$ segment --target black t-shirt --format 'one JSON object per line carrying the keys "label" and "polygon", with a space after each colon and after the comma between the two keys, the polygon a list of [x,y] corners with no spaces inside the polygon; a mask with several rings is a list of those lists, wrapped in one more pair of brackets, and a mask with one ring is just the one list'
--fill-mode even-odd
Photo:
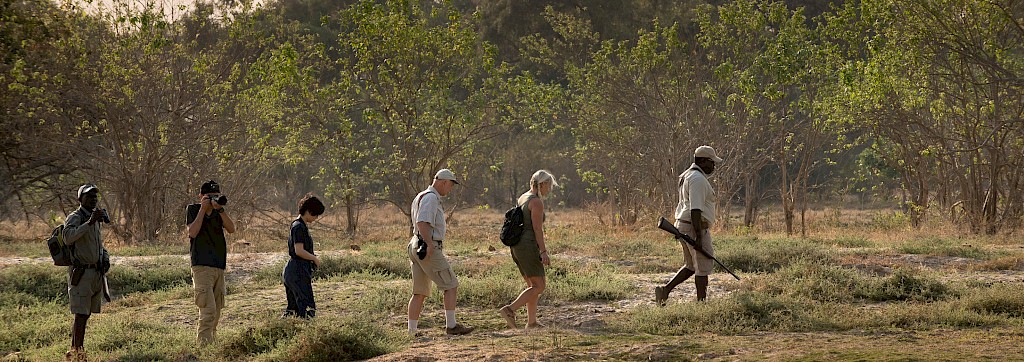
{"label": "black t-shirt", "polygon": [[302,261],[309,261],[298,256],[295,251],[295,244],[303,243],[303,249],[310,254],[314,254],[313,245],[313,241],[309,233],[306,223],[300,218],[297,219],[292,222],[288,243],[289,254],[292,259]]}
{"label": "black t-shirt", "polygon": [[[223,223],[219,210],[214,210],[209,215],[205,215],[199,232],[196,237],[190,239],[190,244],[191,266],[208,266],[222,269],[226,269],[226,255],[227,249]],[[196,219],[201,208],[201,204],[189,204],[186,209],[186,226],[190,224]]]}

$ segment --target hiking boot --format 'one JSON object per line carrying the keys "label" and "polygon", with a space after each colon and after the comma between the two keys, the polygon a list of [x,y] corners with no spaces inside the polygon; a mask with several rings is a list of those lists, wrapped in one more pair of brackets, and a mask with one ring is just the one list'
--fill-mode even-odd
{"label": "hiking boot", "polygon": [[460,324],[456,324],[453,328],[446,328],[446,334],[451,335],[463,335],[467,334],[471,332],[476,328],[472,327],[467,327]]}
{"label": "hiking boot", "polygon": [[664,306],[668,297],[668,293],[663,286],[656,286],[654,289],[655,301],[658,306]]}
{"label": "hiking boot", "polygon": [[83,349],[79,348],[74,348],[66,352],[65,357],[65,362],[87,362],[87,358],[85,353]]}
{"label": "hiking boot", "polygon": [[505,320],[507,324],[508,328],[514,329],[518,328],[516,322],[516,314],[514,310],[508,305],[499,308],[499,313]]}

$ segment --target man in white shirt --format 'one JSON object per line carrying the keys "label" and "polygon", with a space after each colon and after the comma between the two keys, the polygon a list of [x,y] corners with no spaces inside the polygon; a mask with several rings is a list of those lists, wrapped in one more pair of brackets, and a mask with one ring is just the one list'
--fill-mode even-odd
{"label": "man in white shirt", "polygon": [[[474,328],[457,323],[455,316],[458,280],[443,252],[443,241],[446,231],[446,222],[443,208],[440,202],[440,197],[449,195],[454,185],[459,184],[452,172],[446,168],[436,173],[432,183],[427,189],[419,193],[411,205],[411,216],[413,224],[413,235],[407,247],[412,269],[413,293],[408,306],[408,326],[410,335],[416,335],[418,328],[418,320],[423,308],[424,301],[430,293],[430,285],[432,281],[442,292],[446,318],[446,334],[459,335],[470,333]],[[420,240],[424,242],[424,247],[420,248]]]}
{"label": "man in white shirt", "polygon": [[658,305],[663,305],[673,289],[691,276],[695,276],[695,281],[697,300],[702,302],[706,298],[709,274],[713,271],[714,263],[712,259],[704,255],[701,250],[712,257],[714,252],[709,228],[715,222],[717,197],[707,177],[714,172],[716,163],[723,161],[712,147],[704,145],[697,148],[694,153],[694,163],[679,176],[679,199],[675,212],[675,228],[696,240],[697,248],[681,240],[683,246],[685,264],[670,281],[663,286],[655,287],[655,300]]}

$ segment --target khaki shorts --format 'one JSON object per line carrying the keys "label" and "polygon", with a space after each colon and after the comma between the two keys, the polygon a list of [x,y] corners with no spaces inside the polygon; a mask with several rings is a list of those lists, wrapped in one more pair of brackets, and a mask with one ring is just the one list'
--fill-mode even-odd
{"label": "khaki shorts", "polygon": [[94,269],[85,269],[85,270],[79,282],[76,286],[70,286],[71,272],[70,266],[68,269],[68,288],[70,311],[75,314],[89,315],[93,313],[100,313],[101,304],[103,293],[103,277]]}
{"label": "khaki shorts", "polygon": [[[691,246],[683,240],[678,240],[684,247],[684,255],[685,267],[695,271],[695,275],[700,276],[708,276],[713,272],[714,266],[714,261],[698,252]],[[703,250],[714,257],[714,251],[711,236],[707,229],[704,229],[701,239],[701,246]],[[679,231],[695,239],[696,239],[692,225],[690,224],[677,221],[675,225]]]}
{"label": "khaki shorts", "polygon": [[420,260],[415,253],[417,239],[414,235],[407,247],[407,251],[410,258],[412,272],[413,290],[413,295],[430,295],[430,282],[436,284],[438,289],[443,291],[456,288],[459,283],[443,252],[442,246],[435,244],[435,252],[423,260]]}

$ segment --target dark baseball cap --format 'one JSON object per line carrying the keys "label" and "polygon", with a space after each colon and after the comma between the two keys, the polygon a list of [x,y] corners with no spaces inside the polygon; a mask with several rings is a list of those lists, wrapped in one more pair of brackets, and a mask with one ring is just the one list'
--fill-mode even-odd
{"label": "dark baseball cap", "polygon": [[219,184],[213,180],[209,180],[202,184],[200,191],[200,194],[220,193]]}

